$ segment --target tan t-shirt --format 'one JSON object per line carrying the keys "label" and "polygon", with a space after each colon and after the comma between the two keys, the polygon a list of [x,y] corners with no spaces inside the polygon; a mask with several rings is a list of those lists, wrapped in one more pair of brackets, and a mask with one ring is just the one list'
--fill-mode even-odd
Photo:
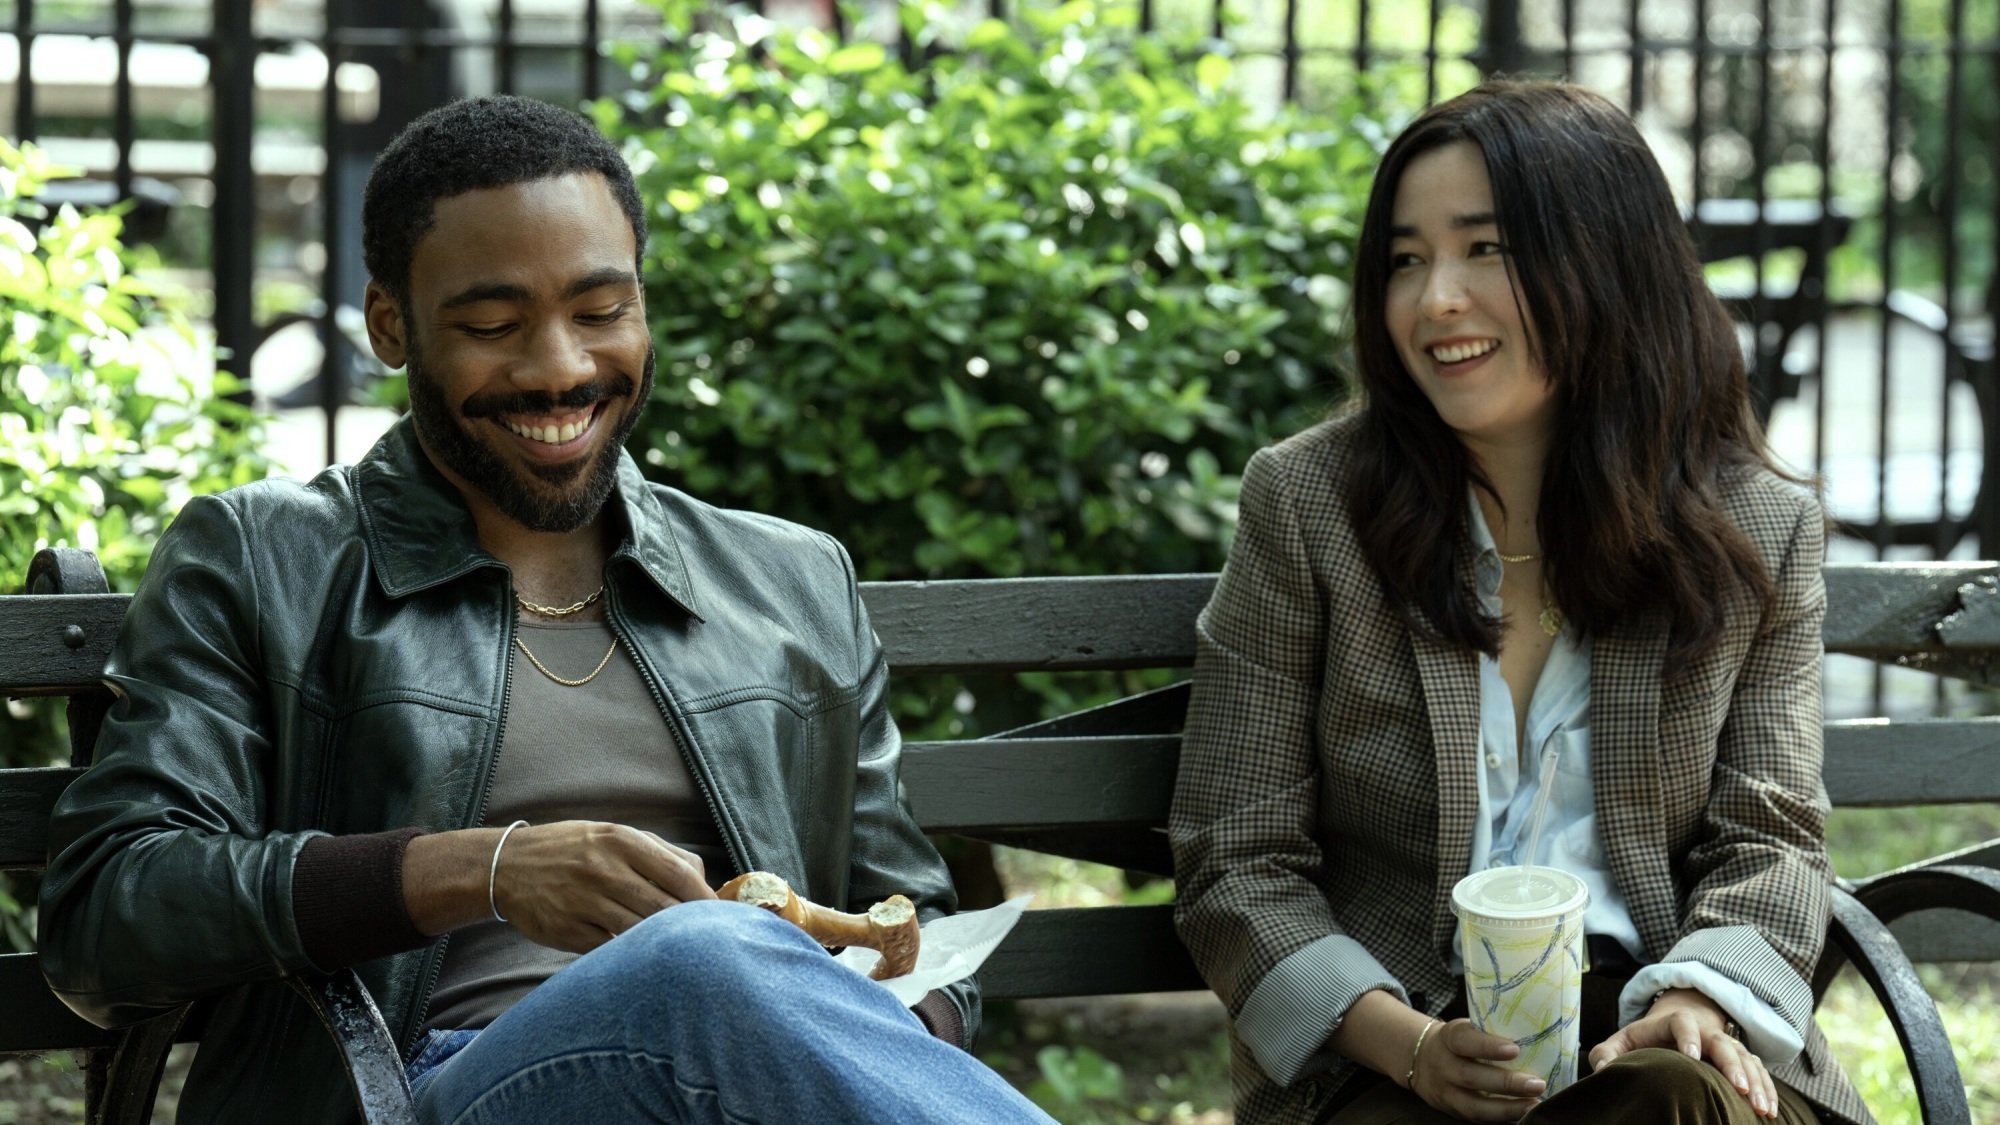
{"label": "tan t-shirt", "polygon": [[[577,688],[556,684],[514,648],[510,692],[483,824],[500,827],[521,819],[533,824],[582,819],[620,823],[651,832],[702,856],[712,886],[734,874],[712,817],[646,682],[621,643],[597,678]],[[536,945],[510,925],[486,921],[452,932],[428,1010],[425,1029],[482,1028],[578,955]],[[549,671],[570,680],[587,676],[614,641],[606,622],[559,623],[522,619],[518,636]]]}

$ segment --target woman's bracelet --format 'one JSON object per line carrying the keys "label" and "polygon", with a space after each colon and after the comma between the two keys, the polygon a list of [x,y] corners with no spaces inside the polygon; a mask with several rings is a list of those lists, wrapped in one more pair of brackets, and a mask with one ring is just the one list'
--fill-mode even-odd
{"label": "woman's bracelet", "polygon": [[502,916],[498,910],[495,895],[497,872],[501,850],[514,829],[527,826],[528,822],[524,820],[516,820],[504,829],[495,847],[489,869],[489,909],[495,922],[505,923],[507,919]]}
{"label": "woman's bracelet", "polygon": [[1433,1018],[1428,1020],[1426,1025],[1417,1038],[1412,1052],[1410,1066],[1405,1077],[1405,1087],[1413,1089],[1415,1072],[1417,1068],[1422,1046],[1429,1033],[1440,1021]]}

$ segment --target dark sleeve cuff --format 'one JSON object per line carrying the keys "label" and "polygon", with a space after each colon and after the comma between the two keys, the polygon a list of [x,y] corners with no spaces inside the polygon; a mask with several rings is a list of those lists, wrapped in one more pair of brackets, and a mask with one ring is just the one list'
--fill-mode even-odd
{"label": "dark sleeve cuff", "polygon": [[931,990],[911,1008],[932,1036],[956,1047],[964,1048],[963,1022],[956,1006],[946,994],[938,990]]}
{"label": "dark sleeve cuff", "polygon": [[382,956],[418,948],[434,940],[414,926],[405,905],[402,879],[404,855],[410,841],[424,830],[409,828],[383,833],[315,837],[304,845],[295,862],[293,877],[293,919],[306,956],[323,971],[331,971]]}

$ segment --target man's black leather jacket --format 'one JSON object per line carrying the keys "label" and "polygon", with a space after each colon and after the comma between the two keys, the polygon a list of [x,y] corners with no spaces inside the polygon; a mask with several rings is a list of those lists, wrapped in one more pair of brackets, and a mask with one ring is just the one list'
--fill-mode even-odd
{"label": "man's black leather jacket", "polygon": [[[312,971],[293,921],[292,871],[302,845],[316,835],[479,825],[506,707],[515,616],[508,568],[478,546],[468,509],[421,451],[405,418],[356,466],[331,468],[306,485],[269,480],[189,503],[161,542],[127,614],[105,676],[117,696],[98,743],[97,764],[60,798],[52,825],[52,858],[42,898],[41,966],[67,1005],[101,1026],[125,1025],[193,1000],[214,1000],[180,1111],[182,1122],[341,1122],[357,1116],[330,1039],[281,977]],[[945,866],[914,824],[898,782],[900,740],[886,707],[887,670],[844,551],[828,536],[764,516],[716,509],[644,479],[623,453],[613,507],[624,516],[625,538],[605,569],[607,615],[652,689],[708,802],[737,869],[775,871],[813,900],[860,909],[894,892],[910,895],[926,918],[956,907]],[[356,966],[407,1055],[415,1043],[446,940]],[[977,1026],[978,988],[970,981],[951,991],[970,1038]]]}

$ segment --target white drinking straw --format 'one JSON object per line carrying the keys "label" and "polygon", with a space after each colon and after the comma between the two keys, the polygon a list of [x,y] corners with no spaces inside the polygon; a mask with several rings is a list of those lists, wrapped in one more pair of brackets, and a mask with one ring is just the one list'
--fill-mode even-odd
{"label": "white drinking straw", "polygon": [[[1526,852],[1517,855],[1517,864],[1525,868],[1533,867],[1538,849],[1539,840],[1545,825],[1552,794],[1556,771],[1561,751],[1559,747],[1543,754],[1539,780],[1539,788],[1529,814],[1529,832]],[[1523,901],[1532,896],[1528,879],[1524,878],[1518,885]]]}

